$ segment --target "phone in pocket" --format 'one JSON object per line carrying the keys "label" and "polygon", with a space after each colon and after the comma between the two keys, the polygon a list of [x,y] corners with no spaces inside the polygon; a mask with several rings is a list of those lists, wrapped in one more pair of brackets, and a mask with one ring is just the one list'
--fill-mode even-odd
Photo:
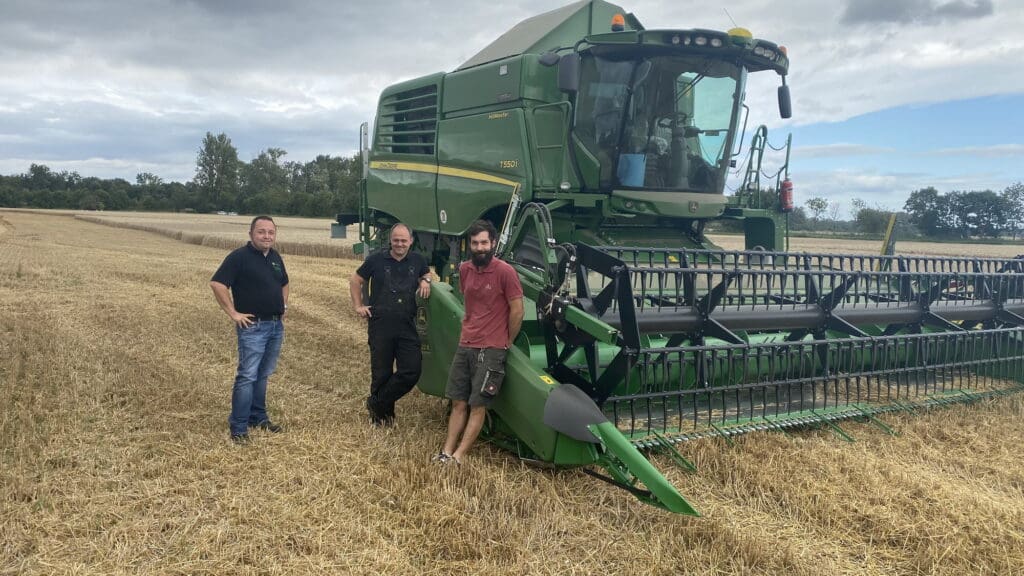
{"label": "phone in pocket", "polygon": [[504,376],[504,372],[498,370],[488,369],[485,374],[481,385],[480,392],[481,395],[488,398],[492,398],[497,395],[500,390]]}

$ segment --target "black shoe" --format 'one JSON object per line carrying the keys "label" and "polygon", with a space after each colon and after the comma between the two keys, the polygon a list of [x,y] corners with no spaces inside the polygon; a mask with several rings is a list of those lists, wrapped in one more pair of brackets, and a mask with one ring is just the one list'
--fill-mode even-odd
{"label": "black shoe", "polygon": [[381,413],[376,405],[373,401],[372,397],[368,397],[366,401],[366,407],[369,415],[370,425],[376,428],[390,426],[389,418],[385,414]]}
{"label": "black shoe", "polygon": [[256,425],[259,429],[274,433],[279,433],[283,431],[283,427],[268,420],[266,420]]}
{"label": "black shoe", "polygon": [[383,416],[379,416],[372,414],[370,416],[370,423],[372,427],[377,428],[388,428],[394,426],[394,419]]}
{"label": "black shoe", "polygon": [[249,435],[246,433],[236,434],[232,433],[230,437],[232,442],[237,445],[248,445],[251,441]]}

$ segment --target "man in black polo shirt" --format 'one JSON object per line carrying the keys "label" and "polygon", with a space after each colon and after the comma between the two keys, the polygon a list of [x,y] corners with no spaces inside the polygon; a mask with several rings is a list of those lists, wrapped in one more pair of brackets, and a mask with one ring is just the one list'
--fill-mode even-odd
{"label": "man in black polo shirt", "polygon": [[232,407],[229,423],[231,439],[240,445],[249,442],[248,427],[256,427],[273,432],[280,432],[282,427],[271,422],[266,411],[267,378],[274,372],[283,341],[284,329],[282,321],[287,309],[289,281],[282,258],[272,247],[276,239],[276,225],[270,216],[257,216],[250,224],[250,243],[229,253],[210,281],[210,285],[219,305],[235,324],[238,343],[239,361],[232,394]]}
{"label": "man in black polo shirt", "polygon": [[[396,402],[414,387],[421,373],[422,357],[418,335],[415,327],[416,295],[428,299],[430,292],[430,280],[429,269],[423,256],[410,250],[412,242],[411,230],[400,222],[392,227],[390,233],[390,250],[376,252],[368,256],[350,280],[350,295],[357,315],[368,320],[368,340],[371,358],[371,387],[366,404],[373,426],[390,425],[394,422]],[[369,305],[363,304],[363,288],[369,282]]]}

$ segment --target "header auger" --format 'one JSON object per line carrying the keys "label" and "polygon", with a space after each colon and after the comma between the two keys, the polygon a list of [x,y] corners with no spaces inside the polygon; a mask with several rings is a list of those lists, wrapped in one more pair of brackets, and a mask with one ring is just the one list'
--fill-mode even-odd
{"label": "header auger", "polygon": [[[486,431],[492,441],[528,460],[562,467],[580,466],[648,503],[677,513],[698,514],[639,450],[665,451],[680,467],[693,468],[674,448],[685,440],[814,425],[827,425],[842,435],[842,419],[875,419],[875,415],[1001,395],[1024,389],[1024,260],[801,254],[783,252],[784,213],[748,202],[748,195],[724,196],[725,179],[741,149],[746,74],[768,72],[780,75],[779,113],[790,115],[786,49],[741,30],[646,30],[634,16],[605,1],[579,1],[520,23],[453,72],[433,74],[386,88],[381,96],[370,149],[364,149],[366,181],[359,214],[339,215],[339,224],[359,222],[365,249],[385,247],[387,229],[398,220],[412,227],[416,243],[440,276],[418,319],[425,353],[420,390],[441,397],[457,344],[462,307],[456,270],[467,251],[461,236],[474,220],[485,217],[500,227],[499,255],[518,270],[525,292],[526,321],[506,364],[506,385],[492,407]],[[703,234],[707,221],[733,219],[744,227],[746,251],[721,251]]]}

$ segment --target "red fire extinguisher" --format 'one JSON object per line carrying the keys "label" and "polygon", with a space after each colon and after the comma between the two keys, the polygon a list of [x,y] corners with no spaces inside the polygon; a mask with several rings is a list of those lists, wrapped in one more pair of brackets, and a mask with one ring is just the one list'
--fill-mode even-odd
{"label": "red fire extinguisher", "polygon": [[788,178],[782,181],[779,193],[779,206],[781,212],[792,212],[794,208],[793,191],[793,185],[791,180]]}

